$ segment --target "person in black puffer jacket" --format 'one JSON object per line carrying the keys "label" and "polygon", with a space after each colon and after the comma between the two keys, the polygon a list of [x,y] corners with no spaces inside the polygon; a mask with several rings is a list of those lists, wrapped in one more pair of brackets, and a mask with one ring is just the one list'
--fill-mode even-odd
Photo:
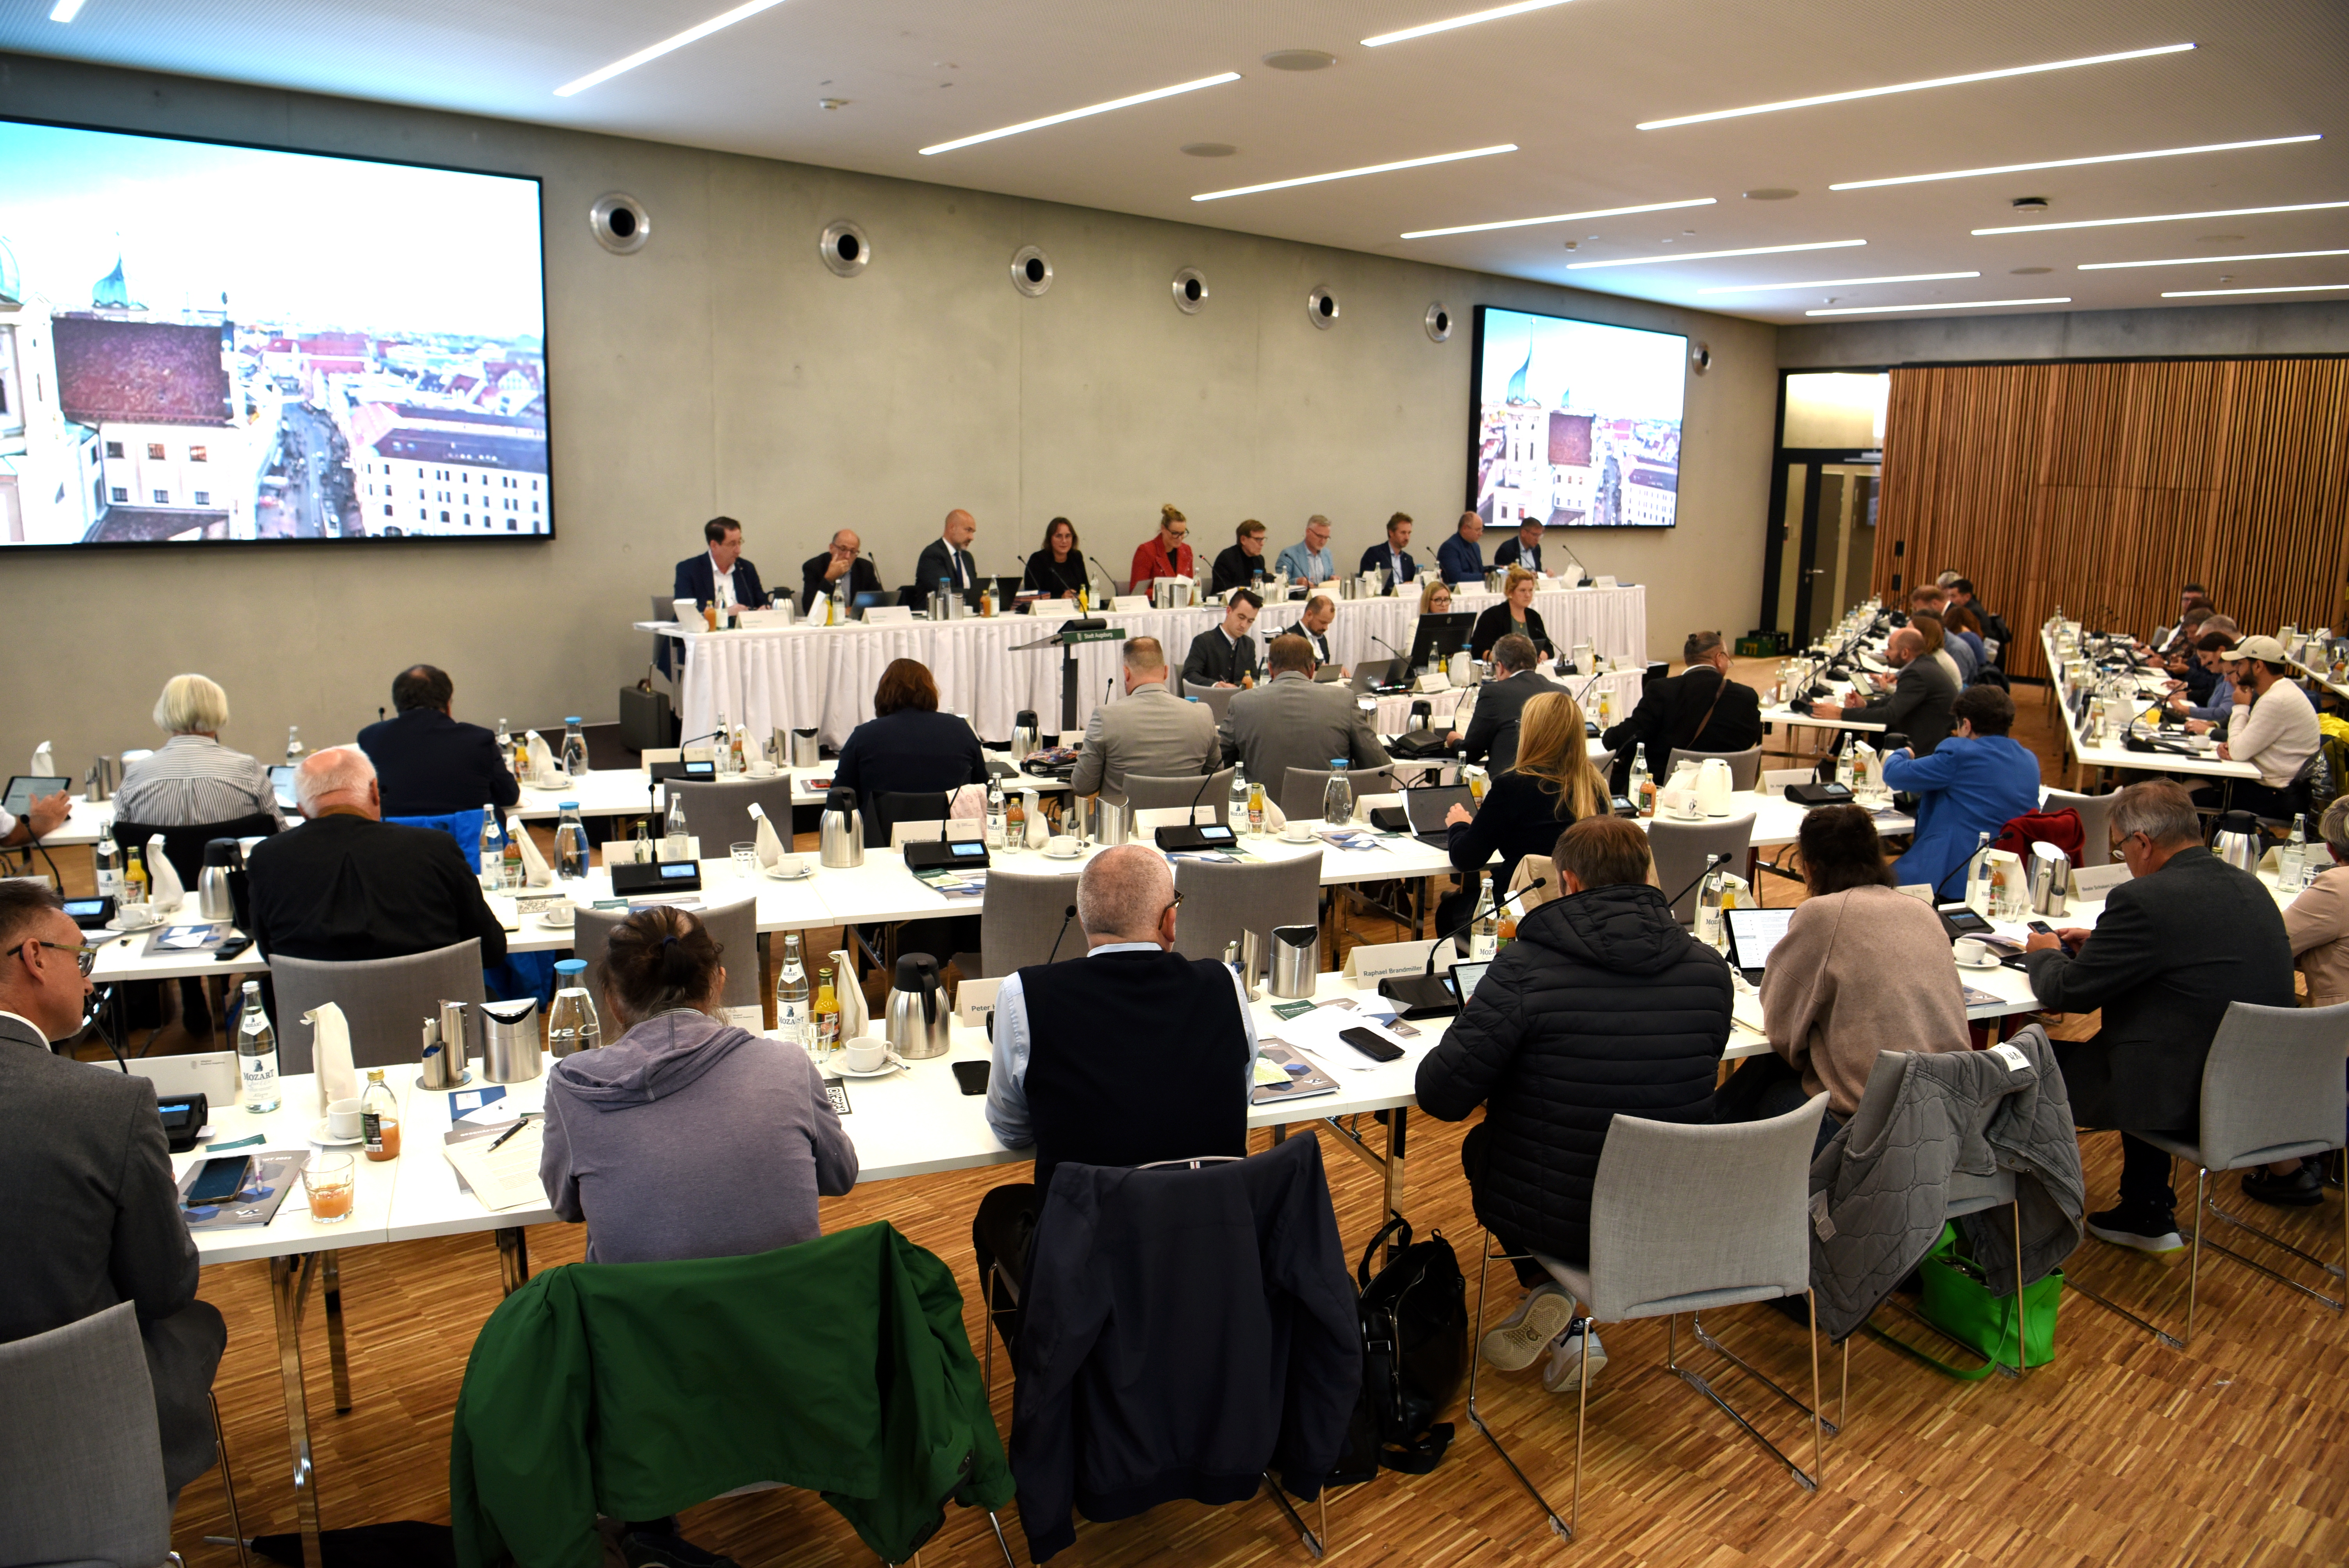
{"label": "person in black puffer jacket", "polygon": [[[1553,852],[1566,894],[1528,912],[1441,1044],[1422,1061],[1415,1078],[1418,1106],[1441,1120],[1464,1120],[1482,1102],[1486,1115],[1462,1149],[1476,1215],[1509,1253],[1539,1252],[1575,1264],[1588,1264],[1590,1196],[1608,1128],[1616,1112],[1678,1123],[1710,1122],[1715,1074],[1731,1028],[1732,984],[1725,961],[1677,925],[1662,892],[1650,884],[1647,836],[1633,823],[1607,815],[1578,821],[1560,835]],[[1530,1295],[1484,1346],[1487,1359],[1507,1371],[1526,1367],[1572,1322],[1573,1303],[1527,1258],[1515,1265]]]}

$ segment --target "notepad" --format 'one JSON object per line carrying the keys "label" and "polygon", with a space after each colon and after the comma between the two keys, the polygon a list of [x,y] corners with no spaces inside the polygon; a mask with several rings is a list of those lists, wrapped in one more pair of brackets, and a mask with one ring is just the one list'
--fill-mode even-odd
{"label": "notepad", "polygon": [[486,1209],[498,1212],[546,1201],[539,1172],[543,1143],[543,1122],[533,1119],[492,1150],[496,1139],[477,1138],[444,1145],[444,1155]]}

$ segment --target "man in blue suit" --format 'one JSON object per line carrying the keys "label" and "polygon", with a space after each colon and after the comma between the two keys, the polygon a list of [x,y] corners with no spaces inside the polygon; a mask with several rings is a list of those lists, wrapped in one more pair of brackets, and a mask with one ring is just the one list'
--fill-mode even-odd
{"label": "man in blue suit", "polygon": [[1455,533],[1443,542],[1438,551],[1438,569],[1444,581],[1455,586],[1480,587],[1484,582],[1485,569],[1480,542],[1485,525],[1482,517],[1473,511],[1461,515]]}
{"label": "man in blue suit", "polygon": [[361,729],[357,743],[377,769],[383,814],[397,817],[440,816],[486,807],[502,811],[517,804],[521,788],[490,729],[452,719],[453,682],[434,665],[419,665],[403,670],[392,684],[395,717]]}
{"label": "man in blue suit", "polygon": [[1910,848],[1894,865],[1900,885],[1930,883],[1940,900],[1963,896],[1962,873],[1985,830],[1995,836],[2007,821],[2039,809],[2041,778],[2037,758],[2010,737],[2016,711],[2009,694],[1991,685],[1968,686],[1951,703],[1952,733],[1923,758],[1904,748],[1886,758],[1882,775],[1888,787],[1918,795],[1917,827]]}
{"label": "man in blue suit", "polygon": [[[741,525],[730,517],[719,516],[705,523],[706,553],[678,562],[675,573],[672,598],[692,600],[698,608],[716,603],[720,610],[765,608],[769,602],[754,564],[741,558],[742,540]],[[659,637],[658,665],[665,675],[669,671],[670,639]]]}

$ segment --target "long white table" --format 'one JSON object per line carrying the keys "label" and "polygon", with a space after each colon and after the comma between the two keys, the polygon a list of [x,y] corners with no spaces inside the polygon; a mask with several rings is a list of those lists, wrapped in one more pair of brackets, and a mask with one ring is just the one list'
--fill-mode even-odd
{"label": "long white table", "polygon": [[[2063,724],[2067,749],[2075,761],[2075,783],[2081,773],[2089,773],[2100,780],[2117,769],[2217,779],[2228,785],[2240,780],[2258,780],[2258,769],[2251,763],[2222,759],[2212,751],[2189,756],[2164,751],[2135,751],[2103,738],[2085,738],[2069,704],[2062,700],[2059,672],[2064,665],[2048,628],[2041,629],[2043,655],[2051,673],[2051,692]],[[2141,698],[2147,706],[2158,700],[2167,687],[2168,676],[2157,671],[2140,674],[2137,682]]]}
{"label": "long white table", "polygon": [[[888,662],[905,656],[925,663],[939,683],[941,709],[968,715],[982,738],[1006,739],[1018,711],[1035,710],[1048,733],[1060,728],[1061,653],[1056,646],[1017,653],[1011,647],[1050,634],[1054,624],[1019,615],[879,626],[812,624],[709,633],[662,622],[636,623],[636,629],[675,638],[684,646],[678,715],[688,736],[713,730],[719,712],[762,735],[776,727],[816,726],[824,743],[838,746],[856,724],[872,716],[872,693]],[[1535,603],[1553,643],[1564,648],[1587,640],[1599,654],[1635,665],[1646,660],[1645,589],[1632,586],[1537,592]],[[1392,657],[1379,639],[1408,652],[1417,614],[1417,597],[1340,601],[1330,635],[1334,658],[1346,665]],[[1219,623],[1221,609],[1198,605],[1182,610],[1103,611],[1109,625],[1160,640],[1178,665],[1195,636]],[[1102,641],[1078,648],[1077,724],[1081,730],[1119,670],[1116,643]],[[1294,623],[1302,604],[1266,605],[1253,633],[1259,645]],[[1498,596],[1479,591],[1456,593],[1454,611],[1481,611]]]}

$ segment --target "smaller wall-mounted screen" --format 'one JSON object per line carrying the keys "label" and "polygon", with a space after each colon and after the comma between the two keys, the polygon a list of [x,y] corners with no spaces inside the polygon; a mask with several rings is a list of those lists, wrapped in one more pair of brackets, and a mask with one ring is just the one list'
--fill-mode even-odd
{"label": "smaller wall-mounted screen", "polygon": [[531,179],[0,120],[0,548],[120,546],[398,538],[543,539],[553,532],[539,182]]}
{"label": "smaller wall-mounted screen", "polygon": [[1557,527],[1671,527],[1675,519],[1688,340],[1682,336],[1480,305],[1476,315],[1470,505],[1490,525],[1511,528],[1530,518]]}

